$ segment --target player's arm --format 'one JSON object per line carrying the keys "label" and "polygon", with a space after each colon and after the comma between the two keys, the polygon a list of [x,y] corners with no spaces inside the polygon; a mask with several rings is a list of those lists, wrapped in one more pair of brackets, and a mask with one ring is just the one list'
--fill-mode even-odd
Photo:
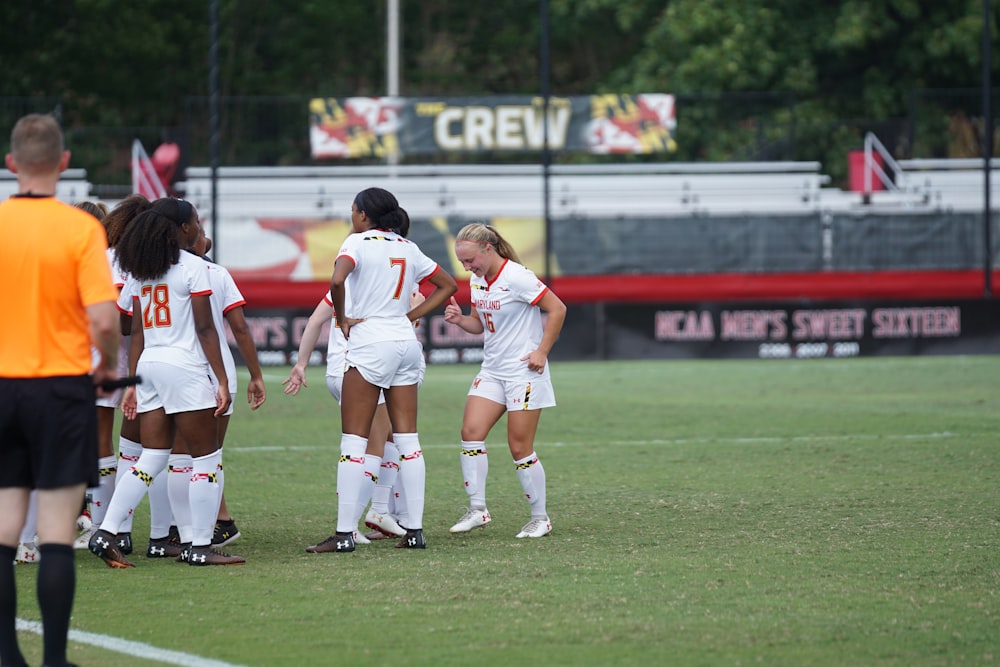
{"label": "player's arm", "polygon": [[536,305],[547,315],[544,326],[542,337],[537,348],[521,360],[527,360],[529,369],[542,373],[547,361],[547,357],[559,336],[565,319],[566,311],[566,306],[551,290],[547,290],[542,298]]}
{"label": "player's arm", "polygon": [[132,326],[132,314],[124,312],[119,312],[120,328],[122,336],[128,336],[131,334]]}
{"label": "player's arm", "polygon": [[[141,313],[141,302],[139,297],[133,297],[131,311],[132,315],[122,312],[124,322],[124,317],[128,317],[131,328],[129,332],[129,352],[128,356],[129,374],[133,376],[137,374],[137,364],[144,347],[144,333],[141,316],[135,318],[134,313]],[[137,401],[136,390],[133,386],[127,388],[124,393],[121,406],[124,416],[128,419],[133,420],[137,418]]]}
{"label": "player's arm", "polygon": [[247,391],[248,403],[254,411],[266,401],[266,391],[255,345],[245,318],[243,306],[238,306],[226,311],[225,316],[238,346],[241,355],[250,375]]}
{"label": "player's arm", "polygon": [[306,376],[305,372],[312,352],[316,347],[323,324],[333,318],[334,308],[323,298],[311,314],[303,331],[298,350],[296,364],[292,367],[289,377],[282,382],[285,394],[297,395],[301,387],[307,387]]}
{"label": "player's arm", "polygon": [[338,324],[345,337],[349,338],[350,327],[361,320],[347,318],[345,309],[346,291],[346,280],[355,267],[355,262],[350,256],[342,255],[337,258],[331,280],[330,290],[334,310],[338,314]]}
{"label": "player's arm", "polygon": [[551,350],[558,338],[565,320],[567,309],[564,303],[549,289],[537,305],[547,315],[541,340],[537,349],[547,355]]}
{"label": "player's arm", "polygon": [[439,268],[424,280],[435,287],[426,298],[414,306],[411,305],[411,309],[406,316],[413,322],[444,306],[457,291],[457,285],[454,278],[447,272]]}
{"label": "player's arm", "polygon": [[222,358],[219,338],[212,317],[210,297],[206,294],[193,295],[191,301],[196,334],[211,368],[218,382],[217,395],[217,408],[214,416],[220,416],[227,410],[232,401],[228,386],[228,379]]}
{"label": "player's arm", "polygon": [[95,384],[99,385],[105,381],[117,378],[117,361],[119,338],[117,326],[115,301],[105,301],[87,306],[88,325],[91,341],[99,350],[101,357],[101,362],[93,371],[93,377]]}

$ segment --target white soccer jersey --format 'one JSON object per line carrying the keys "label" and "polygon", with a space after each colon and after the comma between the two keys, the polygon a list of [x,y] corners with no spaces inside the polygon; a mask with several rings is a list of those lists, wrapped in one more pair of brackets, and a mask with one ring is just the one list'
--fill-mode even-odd
{"label": "white soccer jersey", "polygon": [[210,285],[212,290],[211,299],[213,320],[219,337],[221,353],[228,380],[228,385],[231,395],[235,395],[238,388],[235,359],[227,339],[224,323],[225,314],[234,308],[244,306],[246,301],[228,270],[221,266],[207,260],[203,260],[207,265]]}
{"label": "white soccer jersey", "polygon": [[211,296],[212,291],[206,262],[186,252],[182,252],[178,262],[170,267],[165,275],[154,281],[139,281],[130,277],[123,288],[119,298],[118,308],[126,312],[131,312],[133,295],[140,299],[140,311],[131,313],[133,317],[141,317],[144,340],[143,359],[164,362],[201,371],[208,366],[196,332],[191,301],[192,296]]}
{"label": "white soccer jersey", "polygon": [[[119,291],[123,288],[126,280],[117,260],[117,252],[112,248],[107,248],[106,255],[110,266],[113,283]],[[119,339],[117,368],[120,376],[126,375],[128,371],[128,337],[123,335]],[[100,364],[101,354],[98,348],[91,344],[92,358],[92,364],[95,368]],[[118,402],[116,397],[112,397],[112,401],[106,398],[98,398],[98,404],[110,406]]]}
{"label": "white soccer jersey", "polygon": [[393,232],[370,230],[350,235],[344,242],[337,258],[348,257],[356,266],[347,279],[346,290],[351,296],[351,307],[344,306],[348,317],[366,319],[351,329],[349,346],[353,349],[377,342],[415,339],[414,327],[405,314],[410,310],[409,297],[420,282],[434,274],[440,268],[436,262],[423,254],[417,245]]}
{"label": "white soccer jersey", "polygon": [[507,259],[492,282],[487,282],[486,277],[470,276],[471,301],[484,328],[484,353],[482,365],[482,373],[499,380],[533,380],[549,377],[548,363],[541,375],[528,369],[527,362],[520,359],[538,348],[543,332],[540,309],[536,305],[548,290],[547,286],[537,278],[533,272],[522,265]]}
{"label": "white soccer jersey", "polygon": [[[327,348],[327,366],[326,377],[340,377],[344,376],[347,347],[347,340],[338,326],[336,312],[331,319]],[[333,306],[332,294],[328,291],[324,297],[324,302],[332,308]],[[350,294],[345,289],[345,310],[350,310]]]}
{"label": "white soccer jersey", "polygon": [[120,290],[124,285],[128,276],[121,268],[118,261],[117,251],[113,248],[108,248],[107,255],[112,274],[112,279],[116,287]]}

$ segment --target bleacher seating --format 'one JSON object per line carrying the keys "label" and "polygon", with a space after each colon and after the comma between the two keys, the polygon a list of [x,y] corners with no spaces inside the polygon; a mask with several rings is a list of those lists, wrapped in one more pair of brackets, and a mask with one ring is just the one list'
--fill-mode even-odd
{"label": "bleacher seating", "polygon": [[[380,186],[394,192],[412,216],[543,216],[543,171],[539,165],[454,165],[438,166],[274,168],[221,168],[218,172],[217,195],[226,217],[260,216],[345,216],[356,193],[369,186]],[[549,214],[554,217],[627,217],[720,215],[807,211],[814,208],[828,177],[820,173],[820,163],[724,163],[551,166],[549,173]],[[204,212],[210,205],[211,182],[208,168],[190,168],[178,188]]]}
{"label": "bleacher seating", "polygon": [[[91,185],[86,178],[86,171],[82,169],[67,169],[62,175],[57,186],[56,197],[61,200],[73,204],[90,198]],[[0,172],[0,198],[6,198],[18,192],[18,182],[15,174],[3,168]]]}

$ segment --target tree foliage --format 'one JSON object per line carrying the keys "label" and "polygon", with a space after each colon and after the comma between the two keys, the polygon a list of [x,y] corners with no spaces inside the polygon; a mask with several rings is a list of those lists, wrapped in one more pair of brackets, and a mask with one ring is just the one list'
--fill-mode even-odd
{"label": "tree foliage", "polygon": [[[982,0],[846,0],[834,3],[792,0],[549,0],[552,94],[670,92],[680,95],[679,130],[689,132],[684,159],[765,158],[776,137],[820,135],[831,121],[892,120],[914,114],[914,99],[930,105],[926,115],[946,131],[956,120],[955,102],[913,91],[980,87]],[[159,0],[147,3],[110,0],[8,0],[0,5],[0,22],[7,27],[0,49],[4,96],[61,98],[65,123],[75,127],[175,127],[203,123],[204,99],[209,93],[209,3],[202,0]],[[269,0],[219,0],[219,91],[223,97],[289,98],[385,94],[387,0]],[[539,92],[540,5],[539,0],[495,0],[489,3],[446,0],[402,0],[401,91],[403,95],[529,94]],[[227,132],[254,132],[270,112],[226,114]],[[279,149],[258,158],[276,163],[290,158]]]}

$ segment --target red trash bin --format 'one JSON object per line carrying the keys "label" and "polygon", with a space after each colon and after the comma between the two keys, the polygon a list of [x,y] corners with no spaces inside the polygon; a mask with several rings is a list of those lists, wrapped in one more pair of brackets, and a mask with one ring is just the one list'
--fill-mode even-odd
{"label": "red trash bin", "polygon": [[[848,166],[849,190],[856,192],[865,192],[865,150],[853,150],[848,152]],[[881,191],[886,187],[873,168],[868,170],[871,172],[870,191]],[[872,161],[884,170],[884,162],[880,154],[872,152]]]}

